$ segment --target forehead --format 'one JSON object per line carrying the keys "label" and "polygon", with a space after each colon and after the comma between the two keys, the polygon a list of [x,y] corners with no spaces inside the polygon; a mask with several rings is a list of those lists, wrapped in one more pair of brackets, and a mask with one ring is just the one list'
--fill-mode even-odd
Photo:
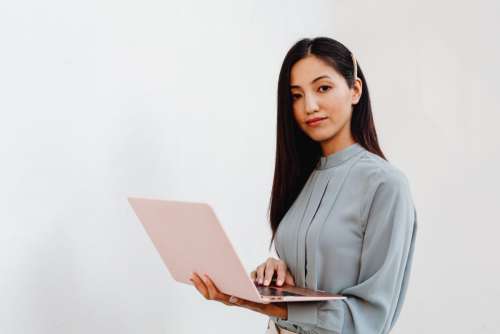
{"label": "forehead", "polygon": [[324,61],[314,56],[308,56],[298,61],[292,66],[290,76],[290,85],[301,85],[299,86],[309,85],[311,81],[318,77],[323,75],[327,75],[335,81],[341,79],[340,74],[331,66]]}

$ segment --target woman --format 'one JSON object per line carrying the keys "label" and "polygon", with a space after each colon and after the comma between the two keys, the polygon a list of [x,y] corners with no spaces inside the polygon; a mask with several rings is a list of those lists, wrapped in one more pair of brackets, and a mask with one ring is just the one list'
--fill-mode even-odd
{"label": "woman", "polygon": [[270,316],[268,333],[387,333],[394,325],[401,310],[406,292],[414,249],[417,223],[415,209],[406,177],[386,160],[379,146],[372,115],[367,83],[359,65],[350,51],[339,42],[329,38],[302,39],[292,47],[284,59],[279,78],[276,163],[270,208],[270,220],[272,236],[279,259],[269,259],[252,272],[252,277],[260,284],[269,285],[275,276],[277,285],[288,284],[342,294],[349,298],[342,300],[312,302],[278,303],[264,305],[242,300],[220,293],[208,277],[193,276],[193,283],[206,298],[244,307]]}

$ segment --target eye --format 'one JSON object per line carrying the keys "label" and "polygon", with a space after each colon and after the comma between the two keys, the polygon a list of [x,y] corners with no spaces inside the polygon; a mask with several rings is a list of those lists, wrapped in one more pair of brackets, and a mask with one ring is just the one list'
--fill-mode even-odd
{"label": "eye", "polygon": [[294,101],[300,98],[302,96],[299,94],[292,94],[292,100]]}
{"label": "eye", "polygon": [[325,92],[331,89],[331,87],[327,85],[323,85],[319,87],[320,92],[324,87],[326,89],[321,92]]}

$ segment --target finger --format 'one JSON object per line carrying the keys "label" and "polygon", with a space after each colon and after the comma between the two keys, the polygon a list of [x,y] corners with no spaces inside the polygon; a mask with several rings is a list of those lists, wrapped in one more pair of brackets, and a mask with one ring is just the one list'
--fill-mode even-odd
{"label": "finger", "polygon": [[266,265],[265,271],[264,284],[265,286],[269,285],[271,281],[275,271],[275,265],[274,261],[268,261]]}
{"label": "finger", "polygon": [[197,274],[193,274],[192,279],[192,281],[197,289],[204,297],[204,298],[208,299],[209,295],[208,294],[208,290],[206,286],[202,280]]}
{"label": "finger", "polygon": [[266,264],[263,264],[257,267],[257,278],[258,284],[263,284],[264,275],[265,265]]}
{"label": "finger", "polygon": [[229,297],[225,298],[224,299],[224,294],[220,293],[220,292],[216,287],[215,285],[209,277],[209,276],[205,274],[202,278],[208,289],[208,292],[211,300],[212,299],[224,301],[228,301]]}
{"label": "finger", "polygon": [[286,275],[286,266],[284,263],[280,262],[277,266],[277,276],[276,285],[281,286],[283,283],[285,279]]}
{"label": "finger", "polygon": [[290,272],[291,271],[287,270],[285,278],[285,282],[288,286],[289,285],[295,286],[294,278]]}
{"label": "finger", "polygon": [[253,281],[255,281],[257,276],[257,274],[255,270],[251,272],[250,276]]}
{"label": "finger", "polygon": [[215,300],[223,303],[226,305],[231,306],[235,306],[239,299],[233,296],[228,295],[221,292],[218,289],[214,283],[207,274],[205,277],[206,279],[205,281],[209,289],[209,290],[213,291],[213,300]]}
{"label": "finger", "polygon": [[204,298],[208,299],[209,293],[208,295],[208,290],[204,283],[199,276],[195,273],[194,272],[191,279],[194,284],[196,288],[204,297]]}
{"label": "finger", "polygon": [[200,276],[207,289],[208,297],[208,299],[214,299],[215,292],[214,292],[212,287],[210,286],[208,281],[209,281],[205,273],[205,275]]}

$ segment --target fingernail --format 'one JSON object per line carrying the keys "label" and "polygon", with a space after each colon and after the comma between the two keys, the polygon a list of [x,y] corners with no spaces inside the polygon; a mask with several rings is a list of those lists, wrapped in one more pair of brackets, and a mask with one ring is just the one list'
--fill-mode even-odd
{"label": "fingernail", "polygon": [[231,296],[229,300],[230,303],[234,303],[238,302],[238,299],[236,297],[232,296]]}
{"label": "fingernail", "polygon": [[265,280],[264,284],[266,285],[269,284],[269,280]]}
{"label": "fingernail", "polygon": [[284,282],[282,280],[278,280],[277,283],[279,285],[280,285]]}
{"label": "fingernail", "polygon": [[263,283],[261,278],[260,280],[259,278],[259,284],[262,284]]}

